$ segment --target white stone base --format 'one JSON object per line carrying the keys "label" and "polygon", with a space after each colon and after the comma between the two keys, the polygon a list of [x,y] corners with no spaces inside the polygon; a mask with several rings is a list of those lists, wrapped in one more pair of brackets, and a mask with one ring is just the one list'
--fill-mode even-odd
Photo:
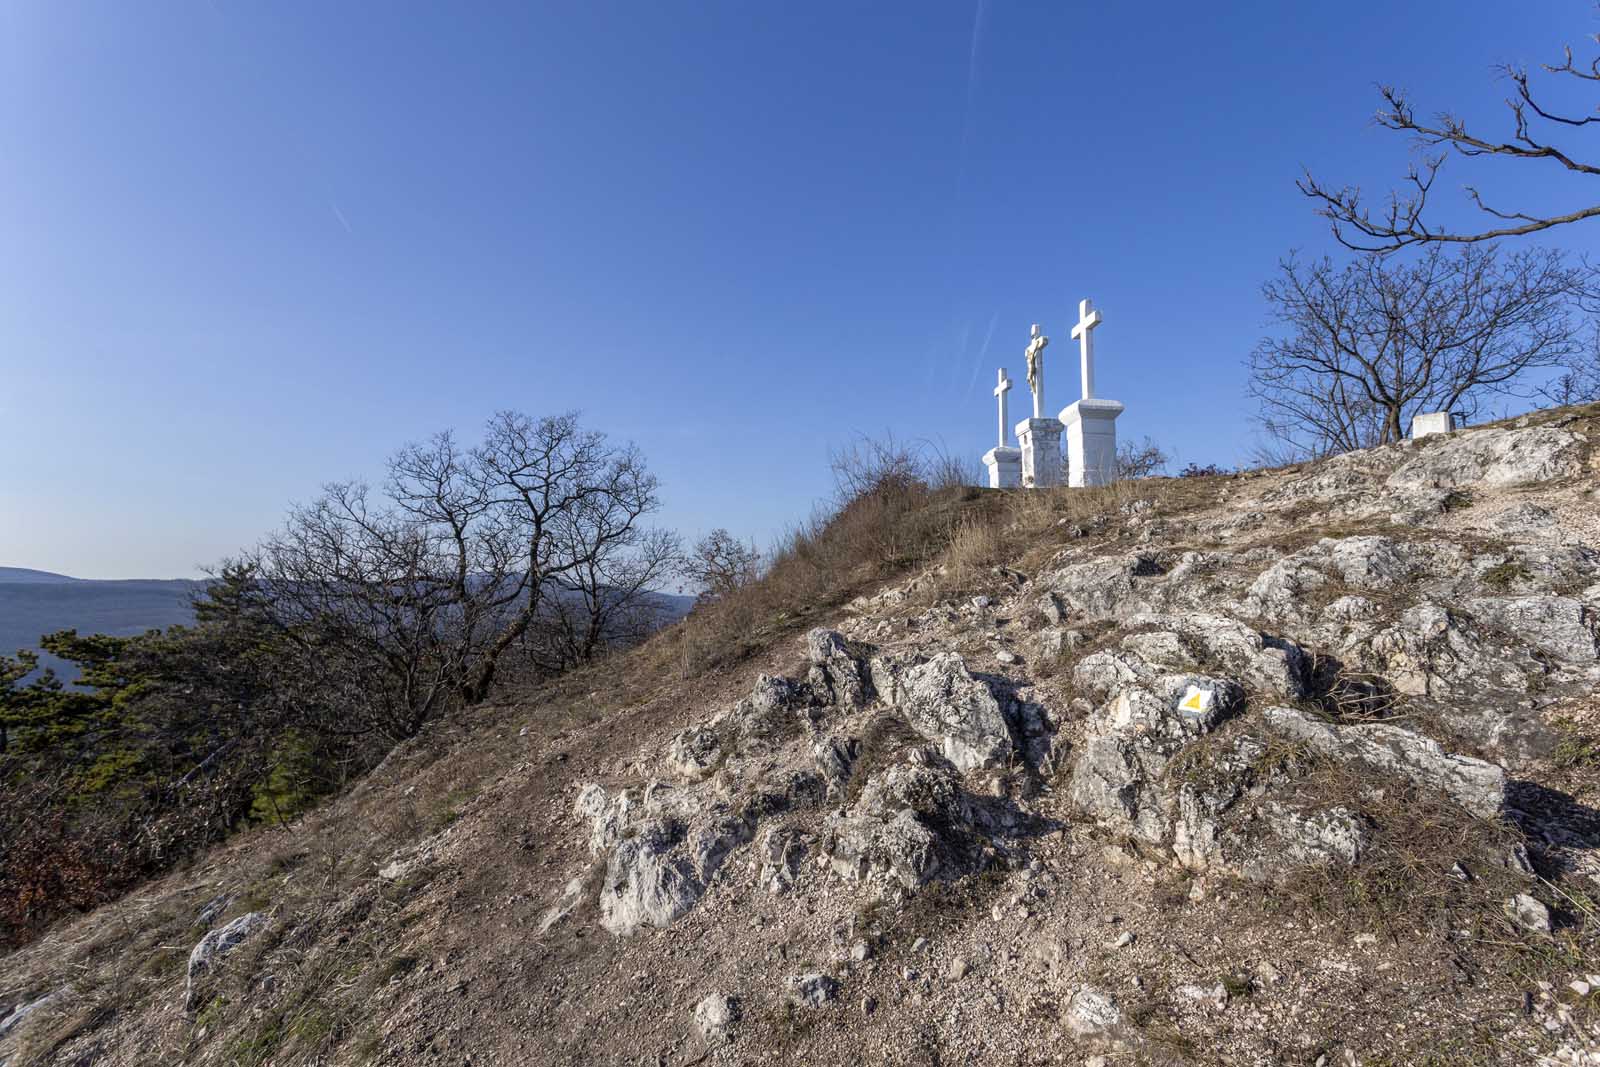
{"label": "white stone base", "polygon": [[1452,432],[1456,427],[1452,412],[1435,412],[1415,415],[1411,425],[1411,436],[1414,440],[1437,434]]}
{"label": "white stone base", "polygon": [[1022,484],[1022,453],[1020,449],[1007,446],[999,446],[986,453],[983,457],[983,462],[988,470],[990,488],[1005,489],[1019,488]]}
{"label": "white stone base", "polygon": [[1062,484],[1061,436],[1064,425],[1058,420],[1049,418],[1030,418],[1018,423],[1015,430],[1021,447],[1021,485],[1026,488],[1041,488],[1056,487]]}
{"label": "white stone base", "polygon": [[1062,410],[1060,420],[1066,427],[1068,460],[1070,465],[1068,484],[1074,488],[1108,485],[1117,478],[1117,448],[1115,420],[1126,408],[1119,402],[1094,398],[1081,400]]}

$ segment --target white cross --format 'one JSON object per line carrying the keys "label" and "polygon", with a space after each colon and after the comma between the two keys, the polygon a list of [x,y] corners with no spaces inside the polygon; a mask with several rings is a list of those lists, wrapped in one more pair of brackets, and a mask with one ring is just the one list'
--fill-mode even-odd
{"label": "white cross", "polygon": [[1093,398],[1093,347],[1091,331],[1103,321],[1100,311],[1093,309],[1091,300],[1085,299],[1080,302],[1080,320],[1071,330],[1072,338],[1080,340],[1081,361],[1082,394],[1084,399]]}
{"label": "white cross", "polygon": [[998,368],[998,385],[993,391],[998,400],[998,428],[997,447],[1005,447],[1007,438],[1008,422],[1008,399],[1007,394],[1012,387],[1012,382],[1007,375],[1004,368]]}

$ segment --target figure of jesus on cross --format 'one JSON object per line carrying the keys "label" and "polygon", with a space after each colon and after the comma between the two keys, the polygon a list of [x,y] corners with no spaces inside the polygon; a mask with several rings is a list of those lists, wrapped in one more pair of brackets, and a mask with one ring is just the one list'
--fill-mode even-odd
{"label": "figure of jesus on cross", "polygon": [[1033,417],[1037,419],[1043,417],[1042,355],[1049,339],[1042,334],[1040,324],[1033,324],[1031,330],[1031,339],[1025,351],[1028,383],[1033,396]]}

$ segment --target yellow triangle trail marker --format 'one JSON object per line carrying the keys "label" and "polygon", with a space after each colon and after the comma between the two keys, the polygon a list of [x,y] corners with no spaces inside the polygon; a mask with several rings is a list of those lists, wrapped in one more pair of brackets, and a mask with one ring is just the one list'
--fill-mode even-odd
{"label": "yellow triangle trail marker", "polygon": [[1196,714],[1203,714],[1210,709],[1213,699],[1213,691],[1194,686],[1190,686],[1179,705],[1179,711]]}

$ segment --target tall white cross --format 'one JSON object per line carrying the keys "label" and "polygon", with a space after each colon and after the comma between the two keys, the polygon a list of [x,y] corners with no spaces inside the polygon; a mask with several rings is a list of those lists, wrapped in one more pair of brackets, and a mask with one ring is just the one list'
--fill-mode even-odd
{"label": "tall white cross", "polygon": [[1094,397],[1093,356],[1093,345],[1091,331],[1103,321],[1100,311],[1093,309],[1091,300],[1085,299],[1080,302],[1080,319],[1071,331],[1072,338],[1080,340],[1082,391],[1083,399],[1090,399]]}
{"label": "tall white cross", "polygon": [[997,447],[1006,447],[1008,424],[1008,393],[1012,387],[1012,382],[1006,374],[1004,367],[998,369],[998,383],[994,393],[998,400],[998,428]]}

